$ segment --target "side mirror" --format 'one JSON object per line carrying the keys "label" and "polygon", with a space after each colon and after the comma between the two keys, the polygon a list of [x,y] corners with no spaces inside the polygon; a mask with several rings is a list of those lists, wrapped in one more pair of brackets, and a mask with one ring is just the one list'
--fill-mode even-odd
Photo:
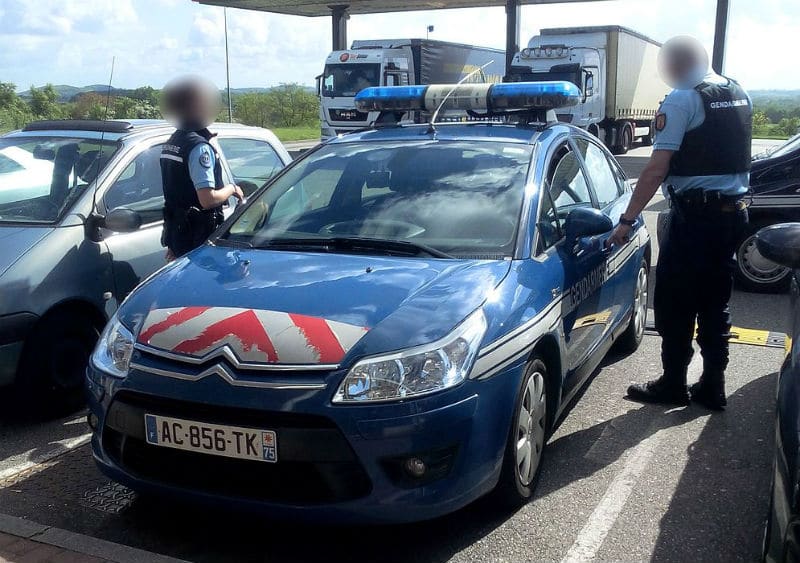
{"label": "side mirror", "polygon": [[109,212],[101,222],[102,227],[115,232],[133,232],[139,229],[142,224],[142,217],[138,212],[124,208],[116,208]]}
{"label": "side mirror", "polygon": [[800,269],[800,223],[784,223],[763,228],[758,233],[756,242],[758,251],[767,259],[780,265],[794,269]]}
{"label": "side mirror", "polygon": [[606,214],[599,210],[588,207],[579,207],[571,211],[568,215],[565,222],[565,234],[570,247],[580,238],[594,236],[609,232],[613,229],[613,222]]}

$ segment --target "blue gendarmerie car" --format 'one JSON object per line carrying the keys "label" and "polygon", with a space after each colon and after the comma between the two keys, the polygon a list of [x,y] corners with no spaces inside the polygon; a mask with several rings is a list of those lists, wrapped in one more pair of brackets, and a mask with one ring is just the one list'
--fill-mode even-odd
{"label": "blue gendarmerie car", "polygon": [[[644,336],[651,240],[641,221],[626,246],[606,249],[605,242],[632,192],[616,162],[598,140],[578,128],[548,120],[555,105],[577,103],[582,96],[573,84],[553,83],[370,88],[358,95],[359,108],[383,110],[380,126],[323,144],[296,161],[236,211],[211,241],[137,287],[109,322],[92,357],[88,374],[94,457],[104,474],[137,490],[202,501],[221,502],[282,516],[377,522],[422,520],[453,511],[496,488],[498,496],[519,503],[531,498],[548,435],[567,404],[614,344],[633,351]],[[405,111],[431,112],[437,107],[467,109],[476,121],[410,125],[395,123]]]}

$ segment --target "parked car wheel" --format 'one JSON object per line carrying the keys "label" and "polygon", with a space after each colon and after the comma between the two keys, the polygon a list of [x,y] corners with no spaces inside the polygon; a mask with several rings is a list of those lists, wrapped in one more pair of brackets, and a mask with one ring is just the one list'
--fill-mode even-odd
{"label": "parked car wheel", "polygon": [[18,387],[21,392],[35,401],[28,403],[39,405],[42,410],[65,409],[78,408],[84,401],[84,384],[86,365],[99,336],[98,330],[90,320],[76,311],[59,311],[44,318],[29,336],[21,361]]}
{"label": "parked car wheel", "polygon": [[524,374],[515,407],[503,462],[502,472],[496,491],[500,501],[509,506],[518,506],[529,501],[535,489],[539,477],[548,431],[547,368],[541,359],[536,358],[529,363]]}
{"label": "parked car wheel", "polygon": [[769,293],[775,293],[784,291],[788,288],[791,278],[791,270],[767,259],[760,253],[756,245],[757,233],[764,225],[755,224],[751,226],[738,245],[736,252],[736,260],[735,277],[740,287],[750,291]]}
{"label": "parked car wheel", "polygon": [[646,261],[641,262],[634,291],[633,313],[626,329],[616,342],[616,346],[617,350],[623,353],[633,353],[638,349],[643,339],[646,326],[648,307],[649,285],[649,269]]}

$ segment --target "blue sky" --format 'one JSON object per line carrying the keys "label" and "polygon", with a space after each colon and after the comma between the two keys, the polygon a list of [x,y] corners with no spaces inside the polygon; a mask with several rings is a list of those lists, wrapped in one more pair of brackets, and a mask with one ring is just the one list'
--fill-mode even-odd
{"label": "blue sky", "polygon": [[[204,74],[223,87],[225,78],[222,8],[201,6],[190,0],[0,0],[0,81],[12,81],[21,89],[46,83],[81,85],[107,82],[112,56],[116,57],[114,87],[147,85],[160,87],[172,77],[191,72]],[[303,18],[237,10],[228,10],[232,87],[270,86],[283,82],[313,83],[330,48],[330,18]],[[749,88],[800,88],[796,65],[789,63],[797,57],[796,36],[800,27],[800,0],[732,0],[726,72]],[[523,7],[522,22],[523,44],[542,27],[612,24],[626,25],[662,41],[677,34],[695,35],[711,49],[715,0],[611,0],[603,2]],[[434,38],[503,48],[504,44],[504,12],[501,7],[351,17],[349,38],[424,37],[426,25],[435,25]]]}

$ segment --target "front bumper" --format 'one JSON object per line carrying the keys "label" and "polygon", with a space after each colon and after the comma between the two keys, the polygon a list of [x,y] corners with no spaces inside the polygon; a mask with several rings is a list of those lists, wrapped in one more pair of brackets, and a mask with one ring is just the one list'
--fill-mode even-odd
{"label": "front bumper", "polygon": [[[485,381],[470,381],[442,393],[402,403],[349,406],[332,405],[329,401],[343,373],[328,374],[324,391],[236,388],[216,375],[190,382],[134,371],[124,380],[110,378],[90,367],[88,373],[89,405],[98,422],[92,443],[95,460],[105,475],[134,489],[170,495],[190,500],[229,504],[234,507],[289,518],[359,522],[399,522],[429,519],[457,510],[491,490],[497,482],[522,369],[520,363]],[[276,430],[279,461],[275,464],[238,460],[148,445],[144,439],[144,412],[202,422]],[[429,471],[421,478],[413,478],[402,469],[409,456],[424,459]]]}

